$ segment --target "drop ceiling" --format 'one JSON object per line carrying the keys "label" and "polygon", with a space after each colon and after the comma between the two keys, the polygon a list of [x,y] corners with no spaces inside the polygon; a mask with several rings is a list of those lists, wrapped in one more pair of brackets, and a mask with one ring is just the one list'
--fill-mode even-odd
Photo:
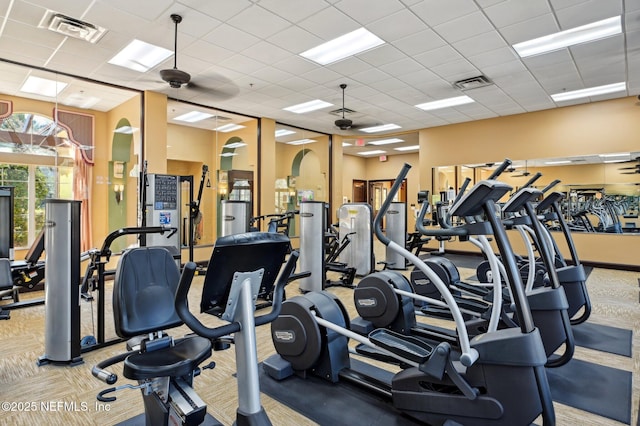
{"label": "drop ceiling", "polygon": [[[256,117],[268,117],[287,124],[326,133],[341,134],[357,140],[359,130],[340,131],[332,124],[337,117],[329,112],[342,107],[341,83],[346,83],[345,106],[355,112],[349,115],[355,125],[395,123],[406,131],[640,94],[640,0],[402,0],[250,0],[135,0],[0,0],[0,58],[134,89],[161,91],[177,99]],[[144,74],[106,62],[134,38],[173,50],[173,12],[184,16],[178,30],[178,68],[191,74],[194,83],[209,90],[172,89],[159,78],[159,70],[173,67],[173,56]],[[542,55],[520,59],[511,44],[618,15],[622,15],[623,34]],[[386,42],[383,46],[322,67],[299,56],[302,51],[363,26]],[[95,45],[37,27],[47,9],[106,28],[105,34]],[[102,99],[95,108],[106,110],[132,94],[107,87],[83,87],[90,84],[60,75],[71,84],[58,97],[62,104],[67,95],[80,91]],[[612,83],[626,81],[627,91],[556,103],[550,98],[550,94]],[[19,95],[18,89],[28,74],[39,73],[5,63],[0,65],[0,92]],[[420,110],[413,105],[464,94],[474,98],[474,103],[428,112]],[[332,103],[334,107],[299,115],[282,108],[318,98]],[[485,75],[495,84],[463,92],[452,85],[455,81],[480,75]]]}

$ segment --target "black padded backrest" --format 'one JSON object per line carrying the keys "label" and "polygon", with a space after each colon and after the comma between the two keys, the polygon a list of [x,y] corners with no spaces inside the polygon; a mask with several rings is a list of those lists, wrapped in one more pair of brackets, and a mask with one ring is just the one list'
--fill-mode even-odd
{"label": "black padded backrest", "polygon": [[290,239],[282,234],[262,232],[253,232],[230,235],[221,237],[216,241],[212,255],[208,265],[202,292],[201,311],[220,316],[224,312],[229,294],[233,277],[236,272],[252,272],[262,268],[265,269],[259,293],[264,294],[270,293],[290,246]]}
{"label": "black padded backrest", "polygon": [[7,258],[0,258],[0,290],[7,290],[13,288],[13,280],[11,270],[11,261]]}
{"label": "black padded backrest", "polygon": [[180,326],[182,322],[174,309],[174,299],[180,276],[179,271],[174,259],[167,249],[160,247],[139,247],[125,252],[119,260],[115,276],[113,294],[113,307],[115,330],[118,336],[125,338]]}

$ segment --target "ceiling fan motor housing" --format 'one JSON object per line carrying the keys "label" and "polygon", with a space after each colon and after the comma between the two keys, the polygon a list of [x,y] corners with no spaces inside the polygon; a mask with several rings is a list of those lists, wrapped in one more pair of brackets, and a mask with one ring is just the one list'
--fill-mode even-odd
{"label": "ceiling fan motor housing", "polygon": [[343,118],[335,121],[335,125],[342,130],[348,130],[352,125],[352,120]]}
{"label": "ceiling fan motor housing", "polygon": [[168,82],[172,88],[179,88],[183,85],[189,83],[191,76],[187,73],[178,69],[166,69],[160,71],[161,77],[164,81]]}

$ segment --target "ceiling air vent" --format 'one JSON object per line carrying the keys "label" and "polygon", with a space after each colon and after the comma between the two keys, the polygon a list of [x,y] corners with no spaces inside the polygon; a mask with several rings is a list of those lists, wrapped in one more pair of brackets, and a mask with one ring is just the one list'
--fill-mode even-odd
{"label": "ceiling air vent", "polygon": [[348,108],[340,108],[329,112],[329,114],[331,114],[337,116],[342,117],[343,113],[343,111],[345,116],[356,113],[357,112]]}
{"label": "ceiling air vent", "polygon": [[106,29],[59,13],[48,9],[38,25],[39,28],[45,28],[62,35],[79,39],[95,44],[106,33]]}
{"label": "ceiling air vent", "polygon": [[465,79],[454,82],[453,86],[459,89],[464,91],[492,85],[493,83],[489,78],[483,75],[481,75],[474,77]]}
{"label": "ceiling air vent", "polygon": [[233,120],[229,117],[217,115],[213,115],[215,116],[209,117],[209,120],[224,121],[228,121]]}

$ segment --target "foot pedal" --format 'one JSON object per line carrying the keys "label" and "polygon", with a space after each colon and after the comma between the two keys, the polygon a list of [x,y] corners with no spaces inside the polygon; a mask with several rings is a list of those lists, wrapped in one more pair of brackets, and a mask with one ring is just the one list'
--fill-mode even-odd
{"label": "foot pedal", "polygon": [[368,337],[371,342],[403,358],[420,364],[426,362],[430,356],[433,349],[432,346],[419,339],[409,336],[402,335],[386,329],[378,329],[370,333]]}

